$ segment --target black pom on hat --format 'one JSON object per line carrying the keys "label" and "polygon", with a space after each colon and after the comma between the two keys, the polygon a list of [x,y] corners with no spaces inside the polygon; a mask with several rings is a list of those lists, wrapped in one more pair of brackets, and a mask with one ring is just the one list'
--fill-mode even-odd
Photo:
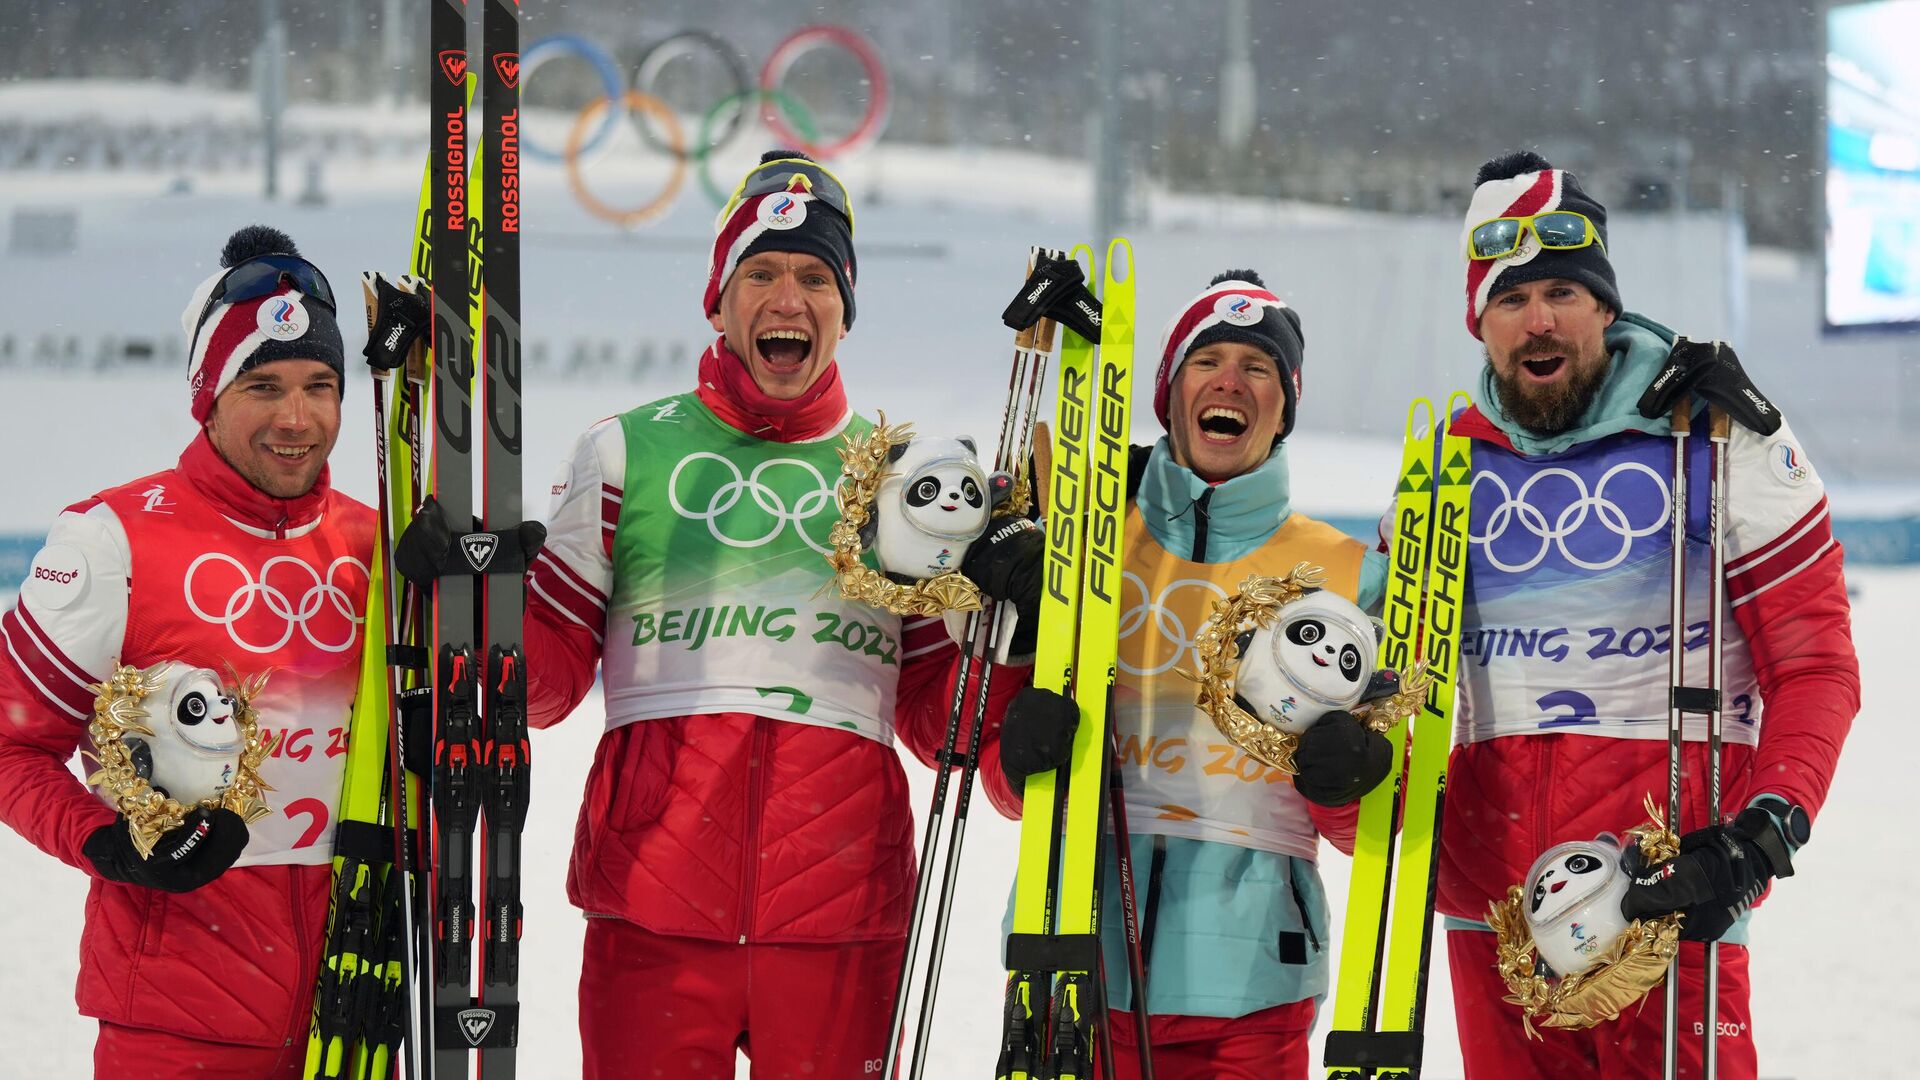
{"label": "black pom on hat", "polygon": [[1244,281],[1262,288],[1266,288],[1264,281],[1254,270],[1227,270],[1215,276],[1208,285],[1217,285],[1229,281]]}
{"label": "black pom on hat", "polygon": [[1481,166],[1474,181],[1476,187],[1491,180],[1509,179],[1526,173],[1550,170],[1554,167],[1538,154],[1532,151],[1514,151],[1487,161]]}
{"label": "black pom on hat", "polygon": [[283,232],[267,225],[249,225],[236,230],[227,240],[220,257],[220,266],[230,269],[257,257],[272,254],[299,256],[299,251],[293,240]]}
{"label": "black pom on hat", "polygon": [[775,161],[796,159],[814,162],[814,158],[803,152],[795,150],[775,149],[763,153],[759,163],[764,164]]}

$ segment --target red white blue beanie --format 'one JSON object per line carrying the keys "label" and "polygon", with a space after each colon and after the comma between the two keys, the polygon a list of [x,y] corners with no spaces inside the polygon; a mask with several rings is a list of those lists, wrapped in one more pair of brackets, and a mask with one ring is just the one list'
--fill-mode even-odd
{"label": "red white blue beanie", "polygon": [[[1461,257],[1466,263],[1466,326],[1476,339],[1480,338],[1480,322],[1491,296],[1522,284],[1546,279],[1566,279],[1580,282],[1617,315],[1623,310],[1613,269],[1607,255],[1606,209],[1583,190],[1574,174],[1556,168],[1537,154],[1523,150],[1490,160],[1480,168],[1461,237]],[[1572,250],[1543,249],[1530,229],[1513,255],[1498,260],[1478,261],[1468,258],[1472,232],[1477,226],[1495,218],[1532,215],[1557,210],[1579,212],[1593,222],[1601,243]]]}
{"label": "red white blue beanie", "polygon": [[1292,429],[1303,388],[1301,372],[1305,350],[1299,314],[1266,288],[1260,276],[1251,270],[1231,270],[1215,276],[1210,285],[1178,311],[1164,329],[1161,341],[1161,357],[1155,380],[1154,411],[1163,428],[1167,428],[1171,384],[1181,364],[1193,350],[1222,341],[1239,342],[1258,348],[1273,358],[1280,369],[1285,400],[1280,438],[1284,438]]}
{"label": "red white blue beanie", "polygon": [[[746,199],[717,224],[717,234],[710,258],[709,277],[704,296],[705,313],[711,315],[719,310],[721,293],[742,259],[767,251],[797,252],[817,256],[832,269],[843,303],[843,326],[850,329],[855,315],[854,284],[858,274],[850,220],[808,191],[803,178],[796,173],[785,190]],[[789,150],[774,150],[764,153],[754,172],[769,163],[787,160],[812,161],[806,154]]]}
{"label": "red white blue beanie", "polygon": [[300,257],[294,242],[280,230],[258,225],[239,228],[227,241],[220,259],[222,269],[208,276],[196,288],[180,318],[189,346],[188,366],[192,416],[204,424],[220,394],[238,374],[275,359],[311,359],[327,364],[340,377],[342,394],[345,386],[344,349],[334,312],[285,281],[270,295],[207,307],[207,300],[228,271],[260,256],[276,254]]}

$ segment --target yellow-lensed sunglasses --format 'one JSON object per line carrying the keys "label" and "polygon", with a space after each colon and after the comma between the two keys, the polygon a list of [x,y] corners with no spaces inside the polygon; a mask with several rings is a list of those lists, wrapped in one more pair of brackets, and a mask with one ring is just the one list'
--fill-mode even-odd
{"label": "yellow-lensed sunglasses", "polygon": [[1543,249],[1570,250],[1597,244],[1605,251],[1605,246],[1594,223],[1584,215],[1573,211],[1558,210],[1533,215],[1500,217],[1477,224],[1470,233],[1469,258],[1476,261],[1489,261],[1506,257],[1518,251],[1525,235],[1531,231]]}

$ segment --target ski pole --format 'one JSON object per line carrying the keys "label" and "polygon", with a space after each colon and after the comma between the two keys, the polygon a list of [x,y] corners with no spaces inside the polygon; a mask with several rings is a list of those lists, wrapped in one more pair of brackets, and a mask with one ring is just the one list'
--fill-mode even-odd
{"label": "ski pole", "polygon": [[[1723,632],[1722,617],[1726,555],[1723,533],[1728,485],[1730,424],[1728,415],[1718,407],[1709,409],[1709,435],[1713,462],[1708,540],[1711,566],[1708,619],[1709,633],[1709,683],[1712,699],[1708,719],[1708,824],[1721,824],[1722,682]],[[1718,984],[1718,941],[1706,943],[1703,989],[1704,1003],[1703,1079],[1715,1080],[1717,1074]],[[1675,639],[1675,652],[1680,651],[1679,638]]]}
{"label": "ski pole", "polygon": [[[1685,596],[1687,492],[1687,447],[1690,430],[1691,397],[1682,396],[1671,415],[1674,458],[1671,486],[1671,566],[1669,678],[1667,827],[1677,832],[1680,828],[1683,721],[1680,692],[1684,685]],[[1666,973],[1664,999],[1662,1063],[1662,1080],[1675,1080],[1678,1052],[1678,999],[1680,959],[1677,952]]]}

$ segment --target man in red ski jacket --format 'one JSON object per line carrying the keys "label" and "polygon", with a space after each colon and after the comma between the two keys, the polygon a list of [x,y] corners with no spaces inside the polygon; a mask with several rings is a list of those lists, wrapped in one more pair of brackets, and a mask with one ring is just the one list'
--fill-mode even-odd
{"label": "man in red ski jacket", "polygon": [[1715,614],[1725,641],[1721,820],[1707,816],[1705,718],[1691,713],[1684,724],[1682,854],[1631,883],[1621,910],[1628,919],[1682,911],[1680,1076],[1699,1076],[1702,1055],[1704,942],[1719,940],[1718,1075],[1725,1080],[1752,1080],[1758,1070],[1750,1026],[1746,915],[1772,879],[1792,874],[1792,853],[1807,841],[1860,698],[1842,565],[1822,484],[1788,426],[1765,408],[1723,346],[1676,345],[1673,331],[1623,308],[1606,248],[1606,212],[1568,173],[1524,152],[1483,165],[1464,227],[1468,328],[1487,348],[1477,405],[1454,420],[1475,442],[1460,666],[1461,690],[1443,830],[1437,906],[1447,917],[1456,1014],[1468,1077],[1658,1077],[1662,1066],[1662,990],[1591,1030],[1546,1029],[1530,1039],[1495,967],[1495,939],[1481,920],[1548,848],[1641,824],[1648,795],[1665,813],[1670,649],[1684,649],[1688,685],[1707,684],[1709,475],[1704,417],[1696,413],[1689,448],[1687,626],[1670,627],[1672,445],[1666,408],[1641,409],[1641,396],[1672,363],[1704,398],[1735,406],[1728,448],[1725,609]]}
{"label": "man in red ski jacket", "polygon": [[530,720],[536,727],[557,723],[583,699],[601,669],[607,721],[586,786],[568,882],[569,898],[589,916],[579,996],[586,1076],[732,1077],[736,1048],[751,1056],[754,1076],[856,1077],[880,1074],[914,882],[913,820],[894,736],[929,765],[943,737],[957,654],[939,619],[901,620],[825,592],[840,438],[871,426],[849,410],[834,350],[854,318],[852,214],[844,187],[826,169],[796,153],[774,151],[746,176],[720,220],[703,308],[718,336],[701,360],[697,387],[596,424],[580,438],[556,486],[547,542],[530,575],[527,639]]}
{"label": "man in red ski jacket", "polygon": [[[339,430],[344,367],[334,299],[325,279],[281,232],[255,225],[234,233],[221,256],[224,270],[202,281],[184,312],[193,414],[204,429],[172,467],[73,504],[56,519],[14,606],[0,622],[0,819],[36,846],[93,877],[81,947],[78,1008],[101,1021],[94,1066],[99,1077],[298,1077],[302,1066],[329,891],[333,809],[339,796],[347,720],[356,679],[375,521],[370,509],[330,489],[327,460]],[[122,817],[74,778],[68,763],[87,742],[95,690],[119,664],[146,667],[171,660],[243,677],[272,672],[255,705],[263,738],[275,749],[260,768],[272,814],[247,826],[232,810],[197,811],[141,858]]]}

